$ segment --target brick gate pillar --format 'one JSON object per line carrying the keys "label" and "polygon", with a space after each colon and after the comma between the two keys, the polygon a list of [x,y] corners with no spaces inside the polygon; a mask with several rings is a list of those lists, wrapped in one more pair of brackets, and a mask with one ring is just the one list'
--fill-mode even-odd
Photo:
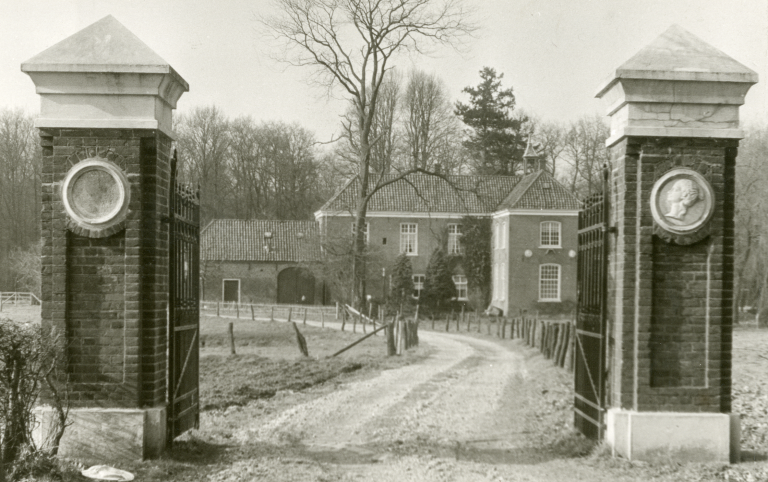
{"label": "brick gate pillar", "polygon": [[[42,325],[63,336],[63,358],[69,382],[72,425],[66,431],[59,454],[93,460],[138,459],[155,455],[164,450],[166,437],[167,304],[168,292],[168,226],[167,222],[172,112],[180,95],[189,89],[187,83],[161,58],[110,15],[53,46],[22,64],[22,70],[31,77],[41,98],[41,112],[36,121],[42,145]],[[42,424],[36,436],[42,436],[52,412],[41,407]]]}
{"label": "brick gate pillar", "polygon": [[612,135],[607,142],[611,152],[612,224],[618,228],[611,245],[608,270],[609,286],[608,405],[606,439],[617,454],[633,459],[724,461],[738,457],[739,416],[731,413],[731,369],[734,232],[734,201],[735,161],[740,137],[738,110],[749,88],[758,81],[756,73],[675,25],[617,69],[614,76],[601,87],[597,96],[608,101]]}

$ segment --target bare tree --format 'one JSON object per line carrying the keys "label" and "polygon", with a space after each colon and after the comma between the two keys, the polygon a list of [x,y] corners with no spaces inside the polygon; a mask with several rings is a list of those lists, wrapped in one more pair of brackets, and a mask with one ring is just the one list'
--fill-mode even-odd
{"label": "bare tree", "polygon": [[365,294],[364,237],[363,229],[369,200],[374,193],[390,180],[384,181],[384,174],[373,172],[371,164],[373,149],[381,137],[374,134],[373,129],[383,82],[396,55],[402,53],[423,53],[425,46],[439,44],[452,44],[473,29],[466,21],[467,14],[459,0],[275,0],[278,15],[263,20],[264,25],[283,46],[279,59],[291,65],[313,68],[313,81],[329,90],[340,88],[354,107],[355,147],[357,158],[356,175],[360,180],[355,207],[355,239],[353,260],[354,288],[352,297],[356,306],[362,306]]}
{"label": "bare tree", "polygon": [[563,140],[564,147],[562,156],[564,167],[562,173],[566,180],[566,184],[573,193],[585,197],[601,189],[601,172],[603,165],[609,162],[609,155],[605,143],[609,134],[609,128],[602,116],[596,114],[589,116],[584,116],[571,123]]}
{"label": "bare tree", "polygon": [[768,174],[764,168],[765,160],[768,156],[768,126],[752,126],[744,130],[746,135],[740,146],[736,167],[736,189],[735,236],[734,316],[738,316],[739,309],[747,304],[752,305],[760,315],[761,325],[768,320],[765,311],[768,306],[768,263],[764,260],[768,259],[768,206],[765,194],[768,189]]}
{"label": "bare tree", "polygon": [[175,129],[178,135],[177,143],[180,153],[180,177],[188,183],[200,183],[202,198],[206,200],[201,206],[201,217],[204,225],[212,219],[221,217],[226,212],[231,190],[231,181],[228,176],[226,161],[227,151],[229,146],[228,121],[220,110],[215,106],[193,108],[191,112],[177,115]]}
{"label": "bare tree", "polygon": [[9,258],[10,264],[10,270],[14,276],[14,290],[18,291],[33,292],[38,298],[41,294],[41,258],[42,244],[39,239],[38,242],[32,243],[27,249],[15,248],[11,251]]}
{"label": "bare tree", "polygon": [[405,141],[409,159],[408,166],[430,170],[436,168],[445,172],[458,171],[461,157],[454,155],[461,144],[461,127],[458,119],[453,112],[453,106],[444,83],[434,74],[429,74],[419,70],[412,70],[409,75],[403,100]]}
{"label": "bare tree", "polygon": [[39,238],[41,202],[40,193],[41,158],[32,116],[19,109],[5,109],[0,111],[0,288],[15,290],[9,268],[9,256],[12,250],[25,248]]}
{"label": "bare tree", "polygon": [[[371,146],[370,166],[373,175],[388,174],[392,168],[393,160],[401,146],[401,139],[398,131],[399,115],[401,104],[401,77],[396,70],[390,70],[381,85],[371,128],[371,138],[376,140]],[[349,164],[353,172],[357,171],[360,150],[357,117],[357,109],[354,102],[350,102],[349,108],[342,123],[344,143],[340,147],[340,155]]]}
{"label": "bare tree", "polygon": [[551,121],[543,121],[535,115],[527,115],[529,120],[527,125],[530,129],[529,135],[532,142],[544,161],[542,167],[555,176],[558,174],[558,167],[564,162],[563,157],[565,150],[565,141],[568,130],[562,123]]}

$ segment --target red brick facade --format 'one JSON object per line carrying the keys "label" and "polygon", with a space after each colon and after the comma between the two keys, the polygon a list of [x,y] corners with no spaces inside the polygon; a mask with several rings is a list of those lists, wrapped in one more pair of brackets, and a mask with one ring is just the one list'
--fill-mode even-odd
{"label": "red brick facade", "polygon": [[[76,407],[124,407],[129,408],[159,406],[165,404],[168,262],[168,201],[170,138],[156,130],[104,129],[40,129],[43,159],[42,262],[42,322],[66,337],[65,361],[69,377],[72,405]],[[104,158],[116,164],[127,176],[131,192],[128,216],[119,231],[112,233],[92,233],[69,226],[60,191],[60,185],[70,168],[80,161],[95,157]]]}
{"label": "red brick facade", "polygon": [[[611,241],[609,273],[609,319],[613,321],[610,328],[608,354],[611,371],[609,386],[610,406],[639,411],[730,412],[733,271],[735,162],[738,140],[628,137],[612,146],[612,223],[619,229]],[[669,243],[653,233],[655,228],[650,206],[652,189],[656,180],[674,167],[687,167],[703,174],[715,191],[714,214],[708,224],[709,234],[702,240],[686,246]]]}

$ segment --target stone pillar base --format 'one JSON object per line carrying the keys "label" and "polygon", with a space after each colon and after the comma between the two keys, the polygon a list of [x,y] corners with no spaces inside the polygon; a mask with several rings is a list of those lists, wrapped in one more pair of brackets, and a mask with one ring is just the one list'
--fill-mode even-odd
{"label": "stone pillar base", "polygon": [[619,455],[628,459],[655,462],[673,461],[678,462],[710,462],[737,463],[740,457],[740,419],[738,414],[661,412],[637,412],[613,408],[608,410],[606,422],[606,441],[612,448],[613,456]]}
{"label": "stone pillar base", "polygon": [[[166,448],[166,407],[143,409],[95,408],[82,408],[70,409],[68,420],[72,424],[66,428],[60,444],[59,456],[100,463],[146,459],[159,456]],[[33,437],[38,446],[48,437],[51,425],[57,414],[51,407],[44,406],[35,408],[34,414],[38,423],[33,432]]]}

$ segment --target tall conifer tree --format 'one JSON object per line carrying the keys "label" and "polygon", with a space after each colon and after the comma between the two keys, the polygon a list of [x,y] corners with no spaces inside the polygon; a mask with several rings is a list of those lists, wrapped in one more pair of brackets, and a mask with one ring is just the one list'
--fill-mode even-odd
{"label": "tall conifer tree", "polygon": [[502,89],[501,84],[502,74],[497,74],[494,68],[485,67],[480,71],[481,81],[476,87],[466,87],[462,91],[470,95],[469,105],[457,102],[455,112],[470,129],[468,138],[463,144],[474,155],[474,170],[475,174],[514,175],[522,170],[526,137],[523,127],[528,121],[527,117],[521,116],[516,118],[511,115],[515,105],[515,98],[512,88]]}

